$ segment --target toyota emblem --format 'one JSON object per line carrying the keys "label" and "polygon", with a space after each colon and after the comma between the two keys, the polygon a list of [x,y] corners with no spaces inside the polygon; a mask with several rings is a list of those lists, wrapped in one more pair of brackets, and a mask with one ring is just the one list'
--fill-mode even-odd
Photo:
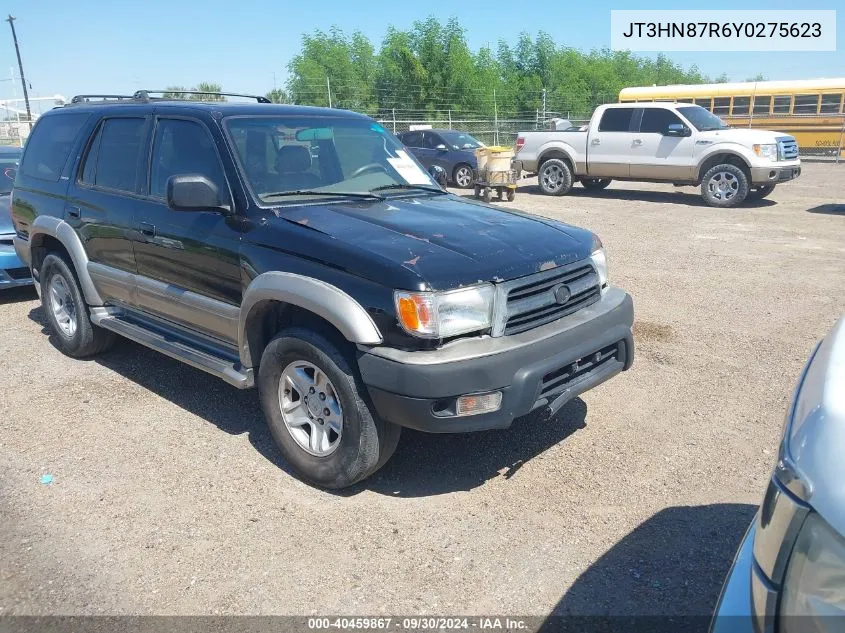
{"label": "toyota emblem", "polygon": [[554,288],[554,295],[557,303],[561,305],[565,304],[571,297],[571,292],[569,288],[565,284],[561,284]]}

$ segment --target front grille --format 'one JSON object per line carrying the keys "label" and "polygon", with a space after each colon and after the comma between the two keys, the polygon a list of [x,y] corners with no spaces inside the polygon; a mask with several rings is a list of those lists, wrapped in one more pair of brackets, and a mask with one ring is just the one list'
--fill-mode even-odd
{"label": "front grille", "polygon": [[550,400],[608,364],[619,362],[624,364],[624,343],[620,342],[610,345],[572,363],[566,365],[545,375],[541,381],[539,398]]}
{"label": "front grille", "polygon": [[[573,313],[599,300],[601,295],[598,276],[592,265],[587,262],[580,265],[556,268],[513,281],[508,283],[504,335],[516,334],[545,324]],[[561,302],[556,292],[561,287],[568,289],[569,297]]]}
{"label": "front grille", "polygon": [[23,267],[5,269],[6,274],[12,279],[16,281],[26,280],[31,278],[31,274],[29,268]]}
{"label": "front grille", "polygon": [[793,137],[777,137],[778,155],[781,160],[792,160],[798,157],[799,154],[799,150],[797,142]]}

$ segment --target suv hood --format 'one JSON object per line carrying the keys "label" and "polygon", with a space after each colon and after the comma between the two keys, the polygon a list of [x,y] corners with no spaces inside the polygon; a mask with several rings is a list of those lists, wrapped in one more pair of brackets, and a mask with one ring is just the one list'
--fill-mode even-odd
{"label": "suv hood", "polygon": [[730,129],[699,132],[697,138],[709,140],[715,143],[727,143],[729,142],[738,143],[749,147],[754,144],[774,144],[778,138],[792,138],[787,134],[765,130],[743,128],[730,128]]}
{"label": "suv hood", "polygon": [[[382,266],[399,267],[412,274],[403,276],[414,287],[443,290],[484,281],[508,280],[587,258],[591,251],[593,235],[588,231],[543,218],[498,209],[449,194],[393,198],[383,201],[353,201],[333,204],[279,208],[278,215],[283,219],[322,233],[337,241],[340,248],[327,247],[317,256],[326,262],[369,278],[367,260],[379,259]],[[368,251],[373,255],[361,257],[360,250]],[[302,249],[312,240],[304,239]],[[312,250],[308,257],[316,257]]]}

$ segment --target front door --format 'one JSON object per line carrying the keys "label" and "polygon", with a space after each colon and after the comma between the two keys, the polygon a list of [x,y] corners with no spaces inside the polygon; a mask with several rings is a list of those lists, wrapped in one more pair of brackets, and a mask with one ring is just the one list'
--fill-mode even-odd
{"label": "front door", "polygon": [[138,274],[138,301],[143,310],[231,344],[237,341],[238,319],[242,293],[239,252],[241,233],[241,222],[238,216],[217,211],[174,211],[166,204],[166,184],[171,175],[201,174],[217,185],[223,198],[232,199],[219,154],[209,131],[202,122],[193,119],[157,117],[154,129],[147,194],[138,211],[135,250]]}
{"label": "front door", "polygon": [[664,108],[643,108],[639,132],[633,135],[633,146],[631,154],[630,177],[635,178],[654,179],[684,182],[692,179],[693,159],[695,144],[692,136],[668,136],[669,125],[673,124],[686,126],[674,111]]}
{"label": "front door", "polygon": [[587,157],[588,161],[588,173],[591,177],[614,178],[626,178],[630,175],[629,165],[634,136],[631,129],[633,118],[634,108],[624,108],[612,107],[605,110],[599,122],[597,130],[590,132],[588,139]]}
{"label": "front door", "polygon": [[448,147],[443,139],[439,134],[427,130],[424,134],[423,142],[425,147],[426,157],[426,161],[425,166],[428,168],[433,165],[439,166],[444,169],[451,179],[452,175],[452,171],[449,159],[449,152]]}

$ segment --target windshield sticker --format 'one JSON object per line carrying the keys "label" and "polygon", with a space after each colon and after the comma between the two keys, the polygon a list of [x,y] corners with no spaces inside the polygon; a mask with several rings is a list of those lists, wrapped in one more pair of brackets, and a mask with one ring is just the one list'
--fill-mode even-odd
{"label": "windshield sticker", "polygon": [[386,158],[391,165],[408,184],[431,184],[431,180],[427,175],[408,155],[404,150],[396,150],[397,158]]}
{"label": "windshield sticker", "polygon": [[376,123],[374,123],[370,125],[370,129],[376,132],[384,134],[385,133],[385,129],[380,125]]}

